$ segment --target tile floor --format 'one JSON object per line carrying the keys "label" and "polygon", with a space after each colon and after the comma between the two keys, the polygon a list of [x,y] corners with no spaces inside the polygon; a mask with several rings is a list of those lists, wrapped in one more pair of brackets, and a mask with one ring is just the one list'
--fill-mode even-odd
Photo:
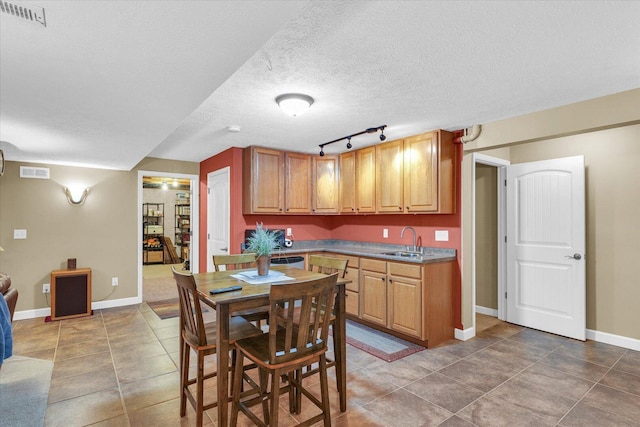
{"label": "tile floor", "polygon": [[[348,411],[340,414],[333,378],[330,389],[333,426],[514,426],[518,425],[601,426],[640,426],[640,352],[589,341],[584,343],[508,324],[480,315],[478,336],[466,342],[452,341],[438,347],[420,352],[390,364],[348,345]],[[54,367],[45,422],[45,426],[195,426],[195,414],[188,404],[188,417],[179,418],[178,335],[177,319],[160,320],[144,302],[140,305],[95,311],[94,316],[46,323],[40,318],[14,322],[15,355],[54,360]],[[282,400],[280,417],[282,426],[294,424],[295,420],[286,410],[286,400]],[[216,425],[216,409],[206,412],[205,425]],[[303,402],[303,414],[314,409]],[[214,386],[206,390],[210,396],[215,396]],[[239,424],[248,425],[245,417]]]}

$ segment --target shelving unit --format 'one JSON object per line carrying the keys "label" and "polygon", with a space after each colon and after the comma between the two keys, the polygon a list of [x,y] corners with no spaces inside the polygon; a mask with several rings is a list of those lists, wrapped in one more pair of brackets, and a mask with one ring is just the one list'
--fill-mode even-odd
{"label": "shelving unit", "polygon": [[143,263],[147,264],[164,263],[164,249],[162,236],[164,236],[164,203],[144,203],[143,206]]}
{"label": "shelving unit", "polygon": [[191,230],[190,224],[191,222],[191,213],[189,193],[177,193],[175,209],[175,244],[178,254],[182,261],[189,259]]}

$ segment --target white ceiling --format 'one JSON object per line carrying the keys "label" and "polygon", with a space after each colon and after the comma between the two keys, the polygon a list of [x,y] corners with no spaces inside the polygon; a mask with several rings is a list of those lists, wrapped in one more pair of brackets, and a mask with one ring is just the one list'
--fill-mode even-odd
{"label": "white ceiling", "polygon": [[[0,12],[0,145],[8,160],[89,166],[129,170],[146,156],[199,162],[232,146],[258,145],[314,153],[319,151],[318,144],[385,124],[388,141],[437,128],[454,130],[640,87],[640,2],[564,1],[549,2],[417,1],[295,1],[32,1],[27,4],[45,7],[47,28]],[[273,101],[278,94],[300,91],[316,99],[307,114],[294,118],[284,115]],[[351,141],[356,148],[378,142],[378,135],[361,135]],[[324,148],[328,154],[347,150],[342,142]],[[228,126],[240,126],[240,133],[228,133]]]}

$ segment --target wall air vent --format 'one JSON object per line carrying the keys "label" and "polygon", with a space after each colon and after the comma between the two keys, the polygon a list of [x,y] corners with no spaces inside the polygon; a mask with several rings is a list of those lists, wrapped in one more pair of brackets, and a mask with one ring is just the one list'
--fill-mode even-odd
{"label": "wall air vent", "polygon": [[24,178],[50,179],[50,169],[48,168],[20,166],[20,178]]}
{"label": "wall air vent", "polygon": [[0,0],[0,11],[9,15],[22,19],[36,23],[39,23],[46,27],[46,21],[44,8],[25,4],[21,2],[18,4],[7,1]]}

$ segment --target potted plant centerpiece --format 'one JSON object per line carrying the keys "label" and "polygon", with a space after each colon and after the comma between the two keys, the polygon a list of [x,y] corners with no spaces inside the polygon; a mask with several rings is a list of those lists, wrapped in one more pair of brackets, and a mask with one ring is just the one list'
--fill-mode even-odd
{"label": "potted plant centerpiece", "polygon": [[248,238],[246,252],[251,252],[256,253],[257,258],[256,261],[258,275],[265,276],[269,274],[270,256],[272,251],[279,246],[279,242],[276,232],[264,228],[261,222],[256,224],[256,231]]}

